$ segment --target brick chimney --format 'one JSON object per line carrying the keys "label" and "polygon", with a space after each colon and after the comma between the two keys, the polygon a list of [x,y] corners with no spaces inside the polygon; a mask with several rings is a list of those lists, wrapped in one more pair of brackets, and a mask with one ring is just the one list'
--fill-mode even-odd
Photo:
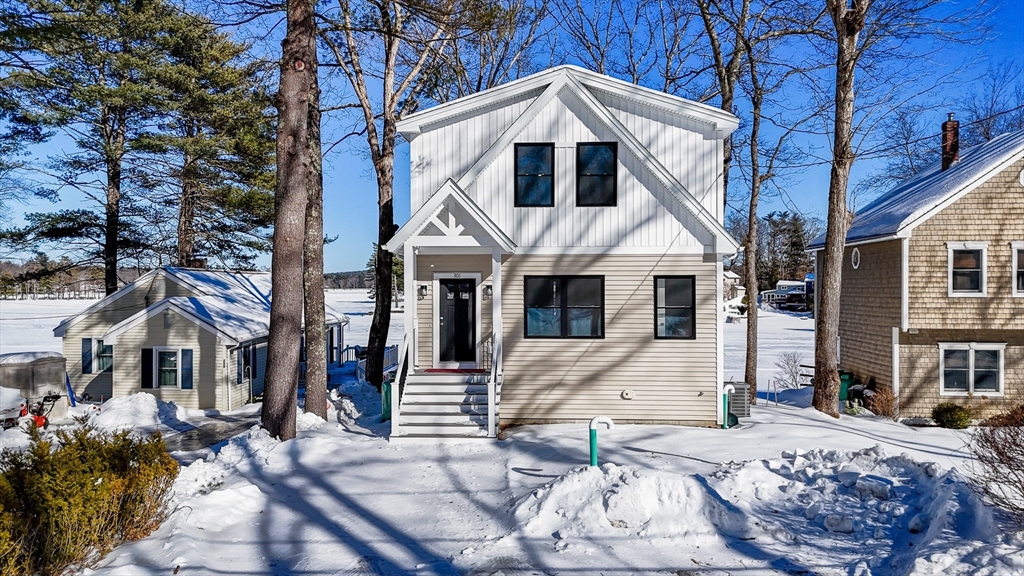
{"label": "brick chimney", "polygon": [[959,122],[954,119],[954,113],[948,113],[948,119],[942,125],[942,142],[941,153],[942,159],[941,170],[945,171],[959,160]]}

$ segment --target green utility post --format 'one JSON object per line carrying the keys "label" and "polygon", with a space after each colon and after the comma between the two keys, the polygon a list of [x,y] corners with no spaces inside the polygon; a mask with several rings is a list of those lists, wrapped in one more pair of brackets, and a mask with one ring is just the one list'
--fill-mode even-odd
{"label": "green utility post", "polygon": [[590,466],[598,466],[597,430],[597,426],[602,423],[607,425],[608,429],[612,429],[614,425],[613,421],[609,418],[604,416],[597,416],[592,419],[589,426],[590,448]]}
{"label": "green utility post", "polygon": [[728,429],[728,414],[729,416],[728,407],[728,395],[735,393],[735,388],[732,384],[728,384],[723,387],[722,403],[723,401],[723,418],[722,429]]}

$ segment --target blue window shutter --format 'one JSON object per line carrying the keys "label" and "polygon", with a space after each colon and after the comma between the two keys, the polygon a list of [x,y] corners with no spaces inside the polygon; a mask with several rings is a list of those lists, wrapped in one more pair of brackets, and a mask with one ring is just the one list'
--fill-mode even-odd
{"label": "blue window shutter", "polygon": [[82,338],[82,374],[92,374],[92,348],[93,340],[90,338]]}
{"label": "blue window shutter", "polygon": [[181,361],[181,389],[193,389],[193,350],[189,349],[183,349],[180,351]]}
{"label": "blue window shutter", "polygon": [[237,383],[240,384],[243,382],[243,348],[239,348],[235,350],[237,368],[236,373]]}
{"label": "blue window shutter", "polygon": [[150,389],[154,388],[153,376],[153,350],[149,348],[143,348],[141,351],[141,388],[146,389]]}

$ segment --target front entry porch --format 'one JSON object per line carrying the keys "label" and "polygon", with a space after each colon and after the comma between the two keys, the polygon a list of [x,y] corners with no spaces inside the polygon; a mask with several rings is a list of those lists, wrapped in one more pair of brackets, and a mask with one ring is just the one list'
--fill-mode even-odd
{"label": "front entry porch", "polygon": [[502,330],[501,300],[503,259],[514,253],[515,244],[450,180],[410,218],[385,248],[404,256],[405,322],[406,334],[400,354],[399,370],[392,391],[392,437],[495,437],[500,401]]}

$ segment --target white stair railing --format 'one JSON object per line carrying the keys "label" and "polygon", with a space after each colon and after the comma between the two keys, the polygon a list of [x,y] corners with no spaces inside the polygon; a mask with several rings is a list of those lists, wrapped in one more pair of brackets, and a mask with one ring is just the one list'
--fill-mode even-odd
{"label": "white stair railing", "polygon": [[487,404],[488,408],[487,423],[487,431],[488,437],[496,437],[497,413],[496,409],[497,403],[496,399],[497,389],[501,375],[501,350],[494,347],[494,339],[492,334],[491,341],[491,368],[487,384]]}
{"label": "white stair railing", "polygon": [[400,351],[398,355],[398,367],[396,373],[395,379],[392,383],[390,392],[391,396],[391,436],[396,437],[401,435],[399,420],[400,420],[400,411],[401,391],[410,368],[411,358],[411,347],[413,342],[415,342],[415,329],[405,333]]}

